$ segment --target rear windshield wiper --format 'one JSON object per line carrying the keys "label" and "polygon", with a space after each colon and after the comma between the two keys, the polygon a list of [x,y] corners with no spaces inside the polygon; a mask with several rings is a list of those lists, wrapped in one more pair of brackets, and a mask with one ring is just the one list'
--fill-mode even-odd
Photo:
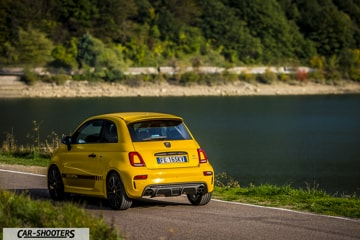
{"label": "rear windshield wiper", "polygon": [[146,141],[159,140],[165,140],[166,138],[166,136],[153,136],[146,138],[142,139],[142,141]]}

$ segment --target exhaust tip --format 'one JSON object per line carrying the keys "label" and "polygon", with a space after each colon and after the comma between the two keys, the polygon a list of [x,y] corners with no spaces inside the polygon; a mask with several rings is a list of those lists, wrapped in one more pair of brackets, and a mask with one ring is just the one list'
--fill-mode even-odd
{"label": "exhaust tip", "polygon": [[154,193],[155,192],[151,189],[147,189],[144,194],[146,196],[152,196]]}
{"label": "exhaust tip", "polygon": [[197,194],[202,194],[206,192],[206,190],[204,186],[200,186],[197,190]]}

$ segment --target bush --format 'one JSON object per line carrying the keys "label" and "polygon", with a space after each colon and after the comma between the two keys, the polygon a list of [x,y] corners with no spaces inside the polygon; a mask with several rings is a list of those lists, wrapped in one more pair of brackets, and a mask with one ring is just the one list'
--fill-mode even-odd
{"label": "bush", "polygon": [[250,83],[255,83],[256,79],[256,75],[254,74],[249,73],[245,71],[243,71],[239,76],[239,80],[244,81]]}
{"label": "bush", "polygon": [[54,75],[47,75],[41,76],[41,80],[44,82],[51,83],[56,83],[58,85],[63,85],[66,81],[70,79],[70,76],[66,74],[56,74]]}
{"label": "bush", "polygon": [[38,75],[32,70],[26,69],[25,68],[24,73],[21,77],[20,80],[28,85],[34,85],[39,79]]}
{"label": "bush", "polygon": [[234,178],[230,176],[226,173],[224,172],[222,172],[215,175],[215,186],[220,187],[237,188],[241,187],[240,186],[239,182],[234,179]]}
{"label": "bush", "polygon": [[277,74],[274,72],[268,69],[266,69],[265,73],[261,74],[258,74],[257,76],[257,80],[262,83],[269,84],[270,84],[274,83],[277,79]]}
{"label": "bush", "polygon": [[113,70],[106,70],[105,72],[104,81],[109,82],[116,82],[121,81],[125,79],[125,76],[123,72],[119,70],[115,69]]}
{"label": "bush", "polygon": [[190,86],[195,84],[199,82],[200,77],[198,73],[191,72],[187,72],[183,74],[182,74],[180,78],[180,84],[187,86]]}
{"label": "bush", "polygon": [[308,72],[307,72],[303,70],[297,70],[295,77],[296,80],[303,82],[308,80]]}
{"label": "bush", "polygon": [[[323,72],[324,71],[318,70],[316,71],[310,72],[308,75],[308,76],[312,81],[324,84],[325,82],[325,76]],[[302,78],[298,79],[298,80],[302,80],[300,79]]]}

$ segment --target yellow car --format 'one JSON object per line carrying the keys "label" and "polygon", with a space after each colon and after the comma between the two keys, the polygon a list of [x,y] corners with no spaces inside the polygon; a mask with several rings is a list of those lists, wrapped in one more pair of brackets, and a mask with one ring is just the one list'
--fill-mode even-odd
{"label": "yellow car", "polygon": [[72,135],[64,137],[61,145],[54,154],[48,168],[47,180],[50,196],[55,200],[63,199],[66,193],[78,194],[106,198],[113,209],[127,209],[131,207],[133,199],[137,199],[145,197],[170,196],[178,196],[186,194],[189,201],[195,205],[206,205],[211,199],[214,186],[214,171],[205,154],[184,123],[182,118],[171,114],[144,112],[125,112],[100,115],[88,118],[77,127]]}

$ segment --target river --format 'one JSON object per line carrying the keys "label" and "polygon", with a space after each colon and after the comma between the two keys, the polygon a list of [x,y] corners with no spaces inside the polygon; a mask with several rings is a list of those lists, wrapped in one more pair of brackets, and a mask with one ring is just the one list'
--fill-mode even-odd
{"label": "river", "polygon": [[295,187],[317,187],[331,193],[345,194],[360,193],[360,94],[350,95],[283,96],[273,96],[207,97],[141,97],[107,98],[27,99],[0,99],[0,141],[3,142],[8,132],[13,132],[18,144],[33,144],[32,136],[34,136],[33,120],[40,124],[39,132],[42,142],[54,131],[59,135],[68,134],[86,117],[103,113],[127,111],[154,111],[171,113],[182,116],[200,144],[205,150],[217,173],[225,172],[237,179],[241,186],[256,185],[265,183],[281,185],[290,184]]}

